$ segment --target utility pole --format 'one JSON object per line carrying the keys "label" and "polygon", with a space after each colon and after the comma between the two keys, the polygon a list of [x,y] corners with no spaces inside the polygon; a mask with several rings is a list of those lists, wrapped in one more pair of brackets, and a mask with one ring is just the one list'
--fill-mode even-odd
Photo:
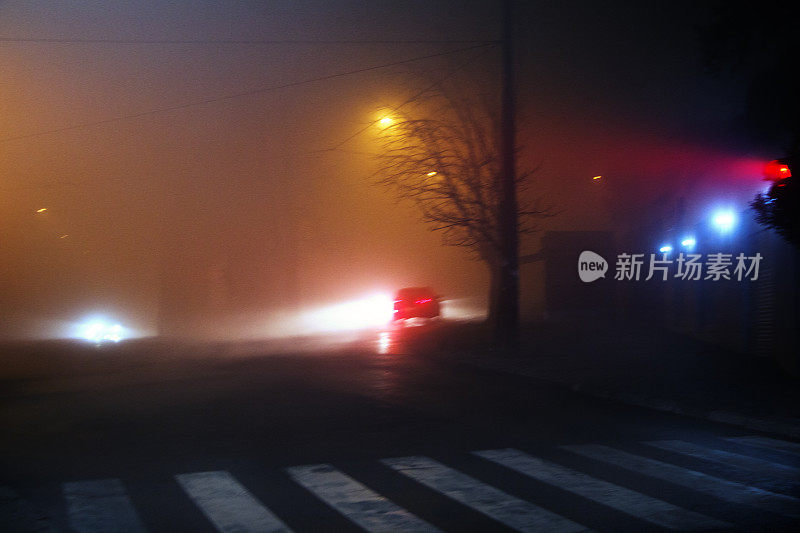
{"label": "utility pole", "polygon": [[494,327],[495,341],[499,346],[510,349],[516,348],[519,334],[519,266],[518,215],[516,191],[515,91],[514,83],[513,30],[513,0],[504,0],[502,55],[502,109],[501,113],[502,157],[502,175],[500,181],[501,193],[498,217],[501,252],[501,276],[496,323]]}

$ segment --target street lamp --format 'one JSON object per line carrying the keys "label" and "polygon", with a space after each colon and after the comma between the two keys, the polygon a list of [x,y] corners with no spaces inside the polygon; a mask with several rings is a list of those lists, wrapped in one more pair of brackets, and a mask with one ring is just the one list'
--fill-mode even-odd
{"label": "street lamp", "polygon": [[712,216],[711,222],[721,234],[729,233],[735,225],[737,220],[736,214],[731,209],[723,209],[715,212]]}

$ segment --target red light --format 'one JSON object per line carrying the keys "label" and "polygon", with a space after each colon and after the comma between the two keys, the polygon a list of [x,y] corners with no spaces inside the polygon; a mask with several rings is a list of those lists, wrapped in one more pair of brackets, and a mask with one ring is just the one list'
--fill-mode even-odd
{"label": "red light", "polygon": [[778,160],[774,160],[766,164],[764,171],[764,176],[766,180],[775,181],[791,177],[791,172],[788,165]]}
{"label": "red light", "polygon": [[433,300],[430,298],[426,298],[424,299],[419,299],[415,301],[415,304],[421,305],[429,302]]}

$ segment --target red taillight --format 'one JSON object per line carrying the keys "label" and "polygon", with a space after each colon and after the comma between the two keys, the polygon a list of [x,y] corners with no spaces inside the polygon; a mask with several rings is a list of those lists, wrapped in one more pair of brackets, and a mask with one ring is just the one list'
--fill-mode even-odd
{"label": "red taillight", "polygon": [[777,181],[791,177],[791,171],[788,165],[778,160],[770,161],[765,167],[764,174],[766,180]]}
{"label": "red taillight", "polygon": [[423,299],[419,299],[415,301],[415,304],[419,305],[427,303],[433,300],[430,298],[425,298]]}

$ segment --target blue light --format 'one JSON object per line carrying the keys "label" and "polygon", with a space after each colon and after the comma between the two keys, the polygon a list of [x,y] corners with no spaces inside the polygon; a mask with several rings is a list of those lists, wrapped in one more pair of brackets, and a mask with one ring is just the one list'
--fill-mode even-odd
{"label": "blue light", "polygon": [[681,241],[681,245],[686,248],[692,248],[696,246],[696,239],[693,237],[686,237]]}
{"label": "blue light", "polygon": [[668,253],[672,252],[673,248],[671,245],[664,245],[659,248],[659,252],[664,253]]}
{"label": "blue light", "polygon": [[716,211],[712,216],[712,224],[722,233],[729,233],[734,227],[736,225],[737,219],[736,213],[731,210],[727,209]]}

